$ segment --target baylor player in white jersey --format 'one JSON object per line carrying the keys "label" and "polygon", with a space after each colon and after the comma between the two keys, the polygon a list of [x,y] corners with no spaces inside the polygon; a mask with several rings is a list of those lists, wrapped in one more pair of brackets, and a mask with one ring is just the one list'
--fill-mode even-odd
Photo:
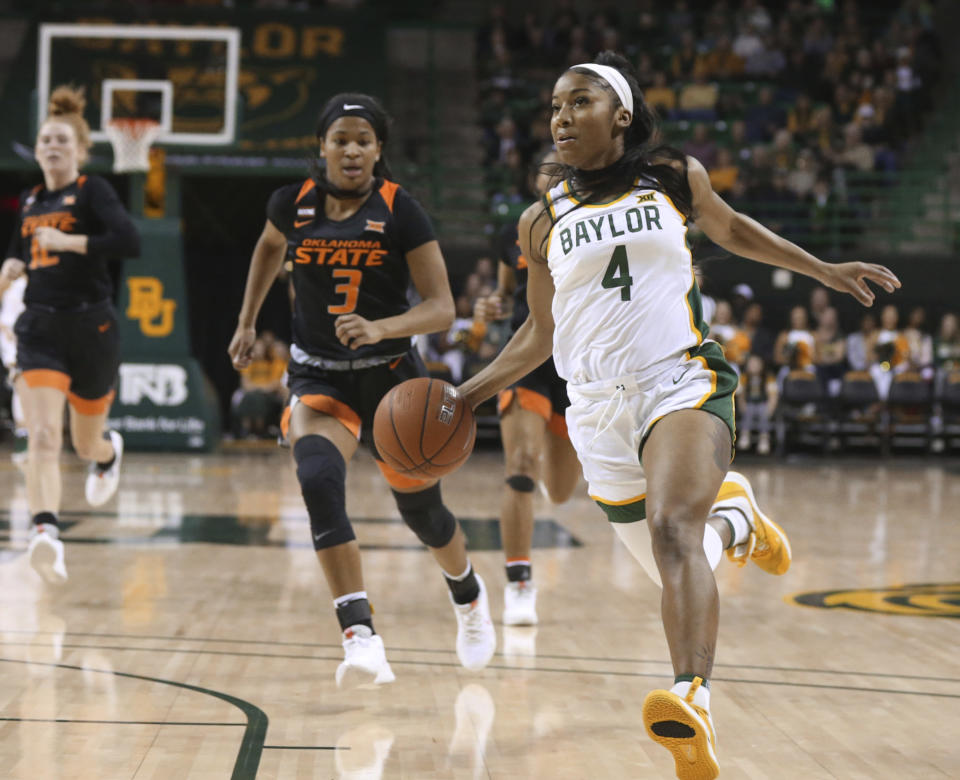
{"label": "baylor player in white jersey", "polygon": [[735,374],[703,324],[684,237],[686,221],[693,220],[710,239],[733,254],[803,273],[870,306],[875,298],[867,279],[892,292],[901,284],[886,267],[864,263],[827,264],[732,209],[713,192],[703,166],[669,147],[651,148],[656,123],[626,59],[606,51],[593,63],[574,66],[562,74],[553,89],[551,130],[561,162],[564,188],[526,210],[519,224],[521,248],[528,261],[528,319],[492,364],[462,385],[461,392],[474,407],[553,354],[560,375],[569,381],[568,427],[589,487],[631,552],[663,587],[662,617],[675,675],[674,687],[647,694],[642,715],[648,735],[671,752],[681,780],[708,780],[720,774],[710,710],[709,679],[714,661],[719,609],[710,540],[715,536],[737,556],[749,555],[764,570],[779,575],[790,565],[790,548],[783,531],[760,512],[746,478],[728,471],[732,451]]}

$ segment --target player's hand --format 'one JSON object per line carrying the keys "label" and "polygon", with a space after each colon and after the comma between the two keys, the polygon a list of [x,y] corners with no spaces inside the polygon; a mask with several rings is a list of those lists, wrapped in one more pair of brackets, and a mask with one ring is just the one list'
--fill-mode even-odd
{"label": "player's hand", "polygon": [[880,265],[861,262],[849,262],[837,264],[828,264],[820,280],[824,285],[838,291],[850,294],[865,306],[870,307],[874,302],[875,294],[867,283],[867,279],[891,293],[901,287],[901,282],[889,269]]}
{"label": "player's hand", "polygon": [[72,236],[54,227],[45,226],[37,228],[34,234],[37,245],[40,249],[54,251],[68,251]]}
{"label": "player's hand", "polygon": [[238,326],[228,348],[228,353],[233,365],[236,370],[241,370],[249,366],[251,362],[252,353],[252,349],[256,340],[256,332],[255,328]]}
{"label": "player's hand", "polygon": [[492,293],[490,296],[483,297],[479,297],[474,304],[474,319],[479,321],[488,322],[503,318],[506,314],[501,296]]}
{"label": "player's hand", "polygon": [[371,321],[355,314],[340,315],[335,322],[336,335],[340,342],[351,349],[356,349],[362,346],[375,344],[381,341],[385,335],[383,328],[377,321]]}

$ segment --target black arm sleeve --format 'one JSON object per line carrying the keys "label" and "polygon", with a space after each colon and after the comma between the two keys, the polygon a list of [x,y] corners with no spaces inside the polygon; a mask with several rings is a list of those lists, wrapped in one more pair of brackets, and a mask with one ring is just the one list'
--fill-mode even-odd
{"label": "black arm sleeve", "polygon": [[84,186],[88,206],[104,229],[102,233],[88,235],[87,253],[91,255],[120,258],[131,258],[138,257],[140,253],[140,236],[129,215],[124,208],[112,186],[104,179],[98,176],[91,176]]}
{"label": "black arm sleeve", "polygon": [[395,221],[400,252],[406,253],[436,239],[436,235],[430,219],[421,205],[411,195],[401,188],[396,195],[394,207]]}
{"label": "black arm sleeve", "polygon": [[[22,213],[19,206],[18,208],[14,224],[5,258],[14,258],[23,260],[23,255],[21,235],[22,219]],[[22,204],[24,199],[24,195],[21,195],[20,203]]]}
{"label": "black arm sleeve", "polygon": [[293,200],[299,185],[288,185],[273,192],[268,202],[266,210],[267,219],[284,235],[288,235],[293,229],[292,221],[295,212]]}

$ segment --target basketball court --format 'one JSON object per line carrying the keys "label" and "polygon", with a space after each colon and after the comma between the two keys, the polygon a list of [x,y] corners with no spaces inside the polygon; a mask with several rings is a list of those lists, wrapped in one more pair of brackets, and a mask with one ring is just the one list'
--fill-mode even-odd
{"label": "basketball court", "polygon": [[[347,479],[348,510],[361,544],[366,583],[397,682],[376,689],[340,692],[333,679],[344,652],[288,451],[266,446],[214,452],[220,431],[188,338],[181,257],[177,176],[230,164],[256,175],[301,175],[304,148],[248,141],[257,128],[285,120],[271,102],[310,78],[307,70],[241,72],[240,33],[232,28],[45,25],[37,40],[36,81],[20,137],[32,139],[51,87],[70,80],[89,86],[95,171],[110,170],[110,123],[146,119],[167,163],[134,163],[130,197],[136,211],[151,206],[150,173],[165,170],[155,219],[145,223],[145,257],[126,269],[119,296],[125,353],[112,423],[130,444],[116,498],[92,512],[83,501],[81,465],[64,454],[63,533],[70,579],[62,588],[43,584],[24,556],[30,524],[22,475],[0,449],[0,767],[9,780],[235,778],[572,780],[675,777],[670,755],[646,737],[639,714],[647,691],[671,684],[672,672],[659,615],[660,592],[614,535],[582,483],[569,503],[558,507],[537,496],[534,558],[541,624],[533,629],[500,625],[504,579],[497,518],[503,479],[500,451],[483,448],[443,483],[445,500],[467,531],[473,563],[488,585],[499,641],[494,661],[481,673],[463,670],[455,653],[456,624],[445,584],[429,555],[400,519],[389,491],[367,453],[357,455]],[[765,511],[790,533],[794,567],[781,579],[723,561],[717,571],[722,615],[712,698],[723,778],[763,780],[921,780],[956,777],[960,763],[960,663],[956,650],[960,636],[960,467],[954,459],[864,459],[738,460]],[[314,28],[304,28],[290,50],[312,57],[334,45]],[[279,27],[250,45],[252,54],[288,39]]]}
{"label": "basketball court", "polygon": [[[471,674],[456,663],[454,617],[441,575],[401,521],[370,457],[359,455],[348,478],[348,506],[364,551],[365,577],[397,681],[380,689],[340,692],[333,677],[343,652],[287,451],[212,456],[130,455],[118,495],[102,512],[65,512],[69,581],[62,589],[44,585],[23,556],[29,522],[21,475],[4,457],[0,462],[3,618],[0,627],[4,688],[0,752],[5,778],[672,778],[672,759],[644,735],[639,710],[646,691],[670,682],[671,672],[659,616],[659,592],[619,542],[581,485],[570,504],[556,508],[538,497],[534,564],[540,592],[538,628],[498,628],[498,652],[487,670]],[[950,724],[960,722],[960,665],[955,654],[960,596],[955,560],[960,547],[955,508],[960,498],[960,473],[920,462],[741,463],[766,510],[790,532],[796,561],[788,575],[775,580],[751,565],[742,570],[723,560],[718,571],[723,616],[713,690],[723,778],[802,780],[953,777],[960,755]],[[494,503],[501,486],[500,455],[482,450],[444,484],[445,495],[469,534],[473,562],[490,587],[492,614],[500,620],[503,578]],[[82,506],[80,467],[65,457],[65,506]]]}

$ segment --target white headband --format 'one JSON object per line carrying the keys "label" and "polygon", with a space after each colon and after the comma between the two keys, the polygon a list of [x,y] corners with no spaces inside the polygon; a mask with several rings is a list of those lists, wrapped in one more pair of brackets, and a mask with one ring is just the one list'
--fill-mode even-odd
{"label": "white headband", "polygon": [[584,63],[572,66],[574,68],[585,68],[595,73],[605,80],[612,88],[619,99],[623,107],[627,109],[632,117],[633,111],[633,98],[631,90],[624,76],[616,69],[610,66],[591,63]]}

